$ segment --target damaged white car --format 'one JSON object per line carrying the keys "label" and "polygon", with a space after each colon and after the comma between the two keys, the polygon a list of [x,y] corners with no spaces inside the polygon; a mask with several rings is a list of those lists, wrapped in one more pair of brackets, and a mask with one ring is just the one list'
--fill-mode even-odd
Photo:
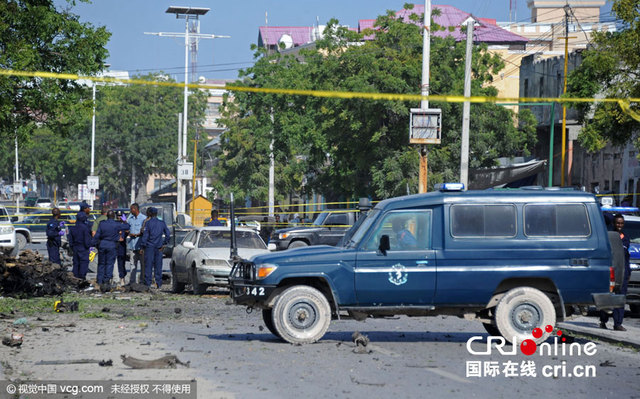
{"label": "damaged white car", "polygon": [[[230,261],[231,232],[229,227],[201,227],[189,232],[181,243],[175,246],[171,259],[172,289],[174,293],[182,293],[188,283],[192,286],[194,294],[203,294],[209,285],[228,286],[228,278],[232,265]],[[238,227],[235,233],[238,255],[247,260],[255,255],[269,252],[265,243],[254,229]]]}

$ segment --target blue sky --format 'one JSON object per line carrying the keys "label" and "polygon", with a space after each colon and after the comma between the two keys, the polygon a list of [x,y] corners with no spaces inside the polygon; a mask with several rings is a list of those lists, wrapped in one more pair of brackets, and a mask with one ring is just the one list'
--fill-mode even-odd
{"label": "blue sky", "polygon": [[[251,44],[257,43],[258,28],[265,25],[265,12],[267,12],[269,26],[312,26],[318,20],[322,25],[332,18],[338,19],[341,24],[356,27],[359,19],[373,19],[389,10],[401,10],[407,0],[225,0],[94,0],[89,4],[79,2],[71,11],[80,16],[81,21],[105,27],[113,34],[107,47],[110,55],[107,61],[113,70],[127,70],[131,75],[163,70],[179,81],[183,81],[184,69],[184,39],[145,35],[144,32],[184,32],[184,22],[165,12],[169,5],[211,8],[210,12],[201,18],[201,33],[232,36],[230,39],[201,40],[198,55],[198,75],[209,79],[236,78],[238,69],[250,66],[253,60],[253,53],[250,49]],[[448,4],[479,17],[492,18],[502,21],[509,21],[509,0],[435,0],[432,4]],[[529,21],[530,13],[524,0],[517,0],[515,21]],[[54,0],[59,7],[69,7],[64,0]],[[425,4],[422,0],[413,3]]]}

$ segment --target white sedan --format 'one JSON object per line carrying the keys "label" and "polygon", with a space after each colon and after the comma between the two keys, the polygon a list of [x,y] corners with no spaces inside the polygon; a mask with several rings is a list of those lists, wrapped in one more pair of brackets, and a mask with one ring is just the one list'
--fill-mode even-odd
{"label": "white sedan", "polygon": [[[231,232],[229,227],[202,227],[193,230],[187,234],[181,243],[176,245],[171,258],[172,289],[176,294],[184,291],[186,284],[191,284],[194,294],[204,294],[208,285],[228,285],[228,277],[232,266],[230,262],[230,244]],[[239,257],[248,259],[256,255],[269,252],[264,242],[254,229],[238,227],[236,231],[236,240]]]}

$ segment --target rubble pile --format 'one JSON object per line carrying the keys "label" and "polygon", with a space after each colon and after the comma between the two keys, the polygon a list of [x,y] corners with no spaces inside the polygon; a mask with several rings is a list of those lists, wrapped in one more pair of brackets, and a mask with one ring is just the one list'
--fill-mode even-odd
{"label": "rubble pile", "polygon": [[66,291],[81,289],[86,287],[90,284],[84,280],[76,278],[62,266],[48,262],[41,254],[28,250],[23,250],[17,258],[6,257],[0,253],[0,296],[25,297],[36,297],[60,295]]}

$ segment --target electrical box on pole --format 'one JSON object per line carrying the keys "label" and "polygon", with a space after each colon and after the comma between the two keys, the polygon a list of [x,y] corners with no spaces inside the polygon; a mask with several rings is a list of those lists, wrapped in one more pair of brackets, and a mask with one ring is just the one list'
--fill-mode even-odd
{"label": "electrical box on pole", "polygon": [[442,113],[441,109],[430,109],[412,108],[410,111],[410,129],[409,134],[410,144],[441,144],[441,133]]}

